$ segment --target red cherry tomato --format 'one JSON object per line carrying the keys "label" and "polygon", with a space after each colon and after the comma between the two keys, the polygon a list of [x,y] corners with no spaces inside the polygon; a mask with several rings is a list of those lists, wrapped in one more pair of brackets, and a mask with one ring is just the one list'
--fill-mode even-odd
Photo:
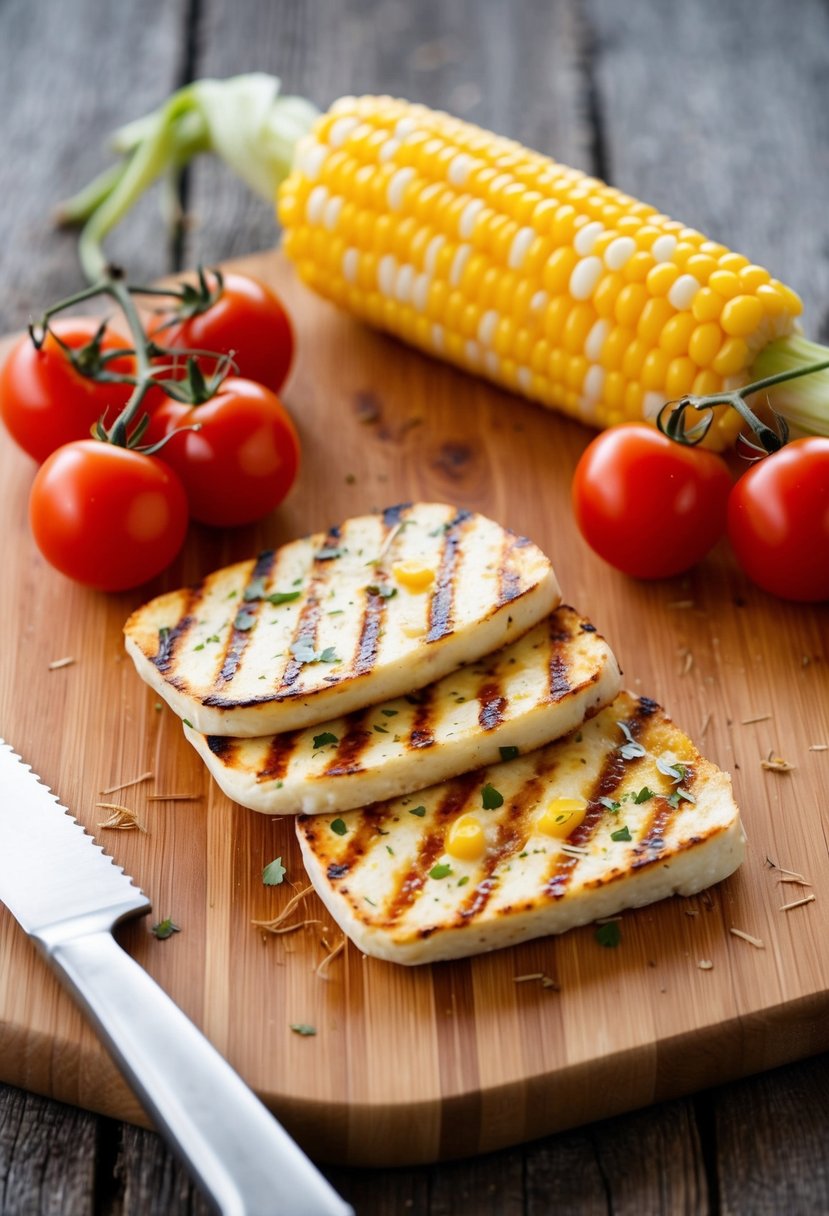
{"label": "red cherry tomato", "polygon": [[[219,299],[206,311],[180,322],[172,311],[156,314],[148,324],[148,331],[158,344],[172,348],[190,348],[232,354],[239,376],[262,384],[278,393],[288,375],[293,356],[294,342],[292,327],[285,309],[271,290],[256,280],[234,273],[223,274],[223,288]],[[203,357],[199,362],[205,376],[215,372],[216,360]]]}
{"label": "red cherry tomato", "polygon": [[154,422],[166,424],[168,430],[198,425],[200,429],[175,432],[158,454],[177,471],[186,490],[192,517],[206,524],[231,526],[252,522],[263,517],[283,500],[295,480],[299,462],[299,441],[291,419],[277,397],[261,384],[238,378],[228,378],[213,397],[201,405],[189,407],[170,401],[159,406]]}
{"label": "red cherry tomato", "polygon": [[687,570],[705,556],[725,531],[727,504],[732,479],[724,462],[711,452],[678,444],[645,423],[631,423],[609,428],[594,439],[580,458],[573,480],[572,499],[578,527],[591,548],[614,567],[637,578],[666,578]]}
{"label": "red cherry tomato", "polygon": [[[39,350],[27,334],[17,342],[0,370],[0,412],[10,434],[26,452],[40,462],[65,443],[88,437],[93,424],[103,415],[110,424],[126,403],[133,389],[129,384],[101,383],[77,371],[55,337],[49,332]],[[81,350],[95,338],[99,323],[91,319],[66,319],[53,322],[52,328],[62,341],[74,350]],[[102,352],[131,348],[131,343],[117,332],[107,328],[100,344]],[[114,374],[135,374],[135,361],[131,354],[108,363],[107,370]]]}
{"label": "red cherry tomato", "polygon": [[761,460],[740,477],[732,490],[728,506],[728,535],[738,560],[748,576],[764,590],[787,600],[814,602],[829,599],[829,437],[810,437],[792,441],[776,453]]}
{"label": "red cherry tomato", "polygon": [[31,489],[29,508],[31,530],[39,549],[50,564],[73,579],[102,591],[117,591],[137,586],[158,574],[173,560],[183,543],[187,528],[187,499],[178,476],[167,465],[141,453],[92,439],[70,443],[55,451],[38,470]]}

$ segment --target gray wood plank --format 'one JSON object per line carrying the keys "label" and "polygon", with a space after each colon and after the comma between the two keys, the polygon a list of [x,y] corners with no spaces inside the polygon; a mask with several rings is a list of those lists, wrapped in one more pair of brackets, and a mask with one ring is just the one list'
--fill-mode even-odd
{"label": "gray wood plank", "polygon": [[642,1212],[654,1216],[705,1216],[710,1211],[707,1181],[693,1105],[689,1100],[668,1103],[558,1136],[526,1148],[525,1216],[542,1216],[551,1210],[577,1211],[583,1216],[641,1216]]}
{"label": "gray wood plank", "polygon": [[[505,5],[499,0],[422,0],[416,5],[394,0],[286,0],[274,5],[264,0],[242,0],[230,7],[221,0],[204,0],[196,74],[223,77],[257,67],[281,76],[286,91],[303,95],[324,108],[340,95],[359,92],[388,93],[450,110],[475,123],[513,137],[585,169],[591,164],[592,146],[584,78],[580,65],[584,52],[584,32],[577,0],[559,0],[554,4]],[[220,167],[203,159],[191,174],[190,203],[195,222],[187,240],[188,261],[194,263],[270,247],[277,233],[272,207],[253,198]]]}
{"label": "gray wood plank", "polygon": [[8,1216],[91,1216],[95,1209],[96,1142],[99,1121],[95,1116],[9,1087],[0,1086],[0,1212]]}
{"label": "gray wood plank", "polygon": [[114,1176],[118,1185],[118,1193],[108,1216],[206,1216],[211,1210],[182,1167],[157,1134],[131,1126],[123,1126],[117,1155],[114,1165]]}
{"label": "gray wood plank", "polygon": [[[186,0],[145,0],[140,4],[104,4],[97,0],[3,0],[0,11],[0,153],[0,333],[23,326],[47,304],[77,289],[83,281],[76,257],[75,235],[56,232],[51,221],[56,203],[91,180],[110,160],[103,146],[108,133],[122,123],[156,107],[179,82]],[[168,252],[156,198],[147,198],[107,246],[111,256],[126,263],[136,278],[160,274],[169,267]]]}
{"label": "gray wood plank", "polygon": [[716,1164],[722,1216],[814,1216],[829,1210],[829,1059],[825,1056],[722,1088],[710,1095],[716,1134]]}
{"label": "gray wood plank", "polygon": [[585,0],[593,41],[591,59],[606,171],[613,183],[767,267],[801,294],[805,303],[804,328],[814,338],[829,339],[829,94],[829,8],[820,0],[801,0],[793,7],[772,0],[697,0],[692,4],[617,3],[613,0]]}

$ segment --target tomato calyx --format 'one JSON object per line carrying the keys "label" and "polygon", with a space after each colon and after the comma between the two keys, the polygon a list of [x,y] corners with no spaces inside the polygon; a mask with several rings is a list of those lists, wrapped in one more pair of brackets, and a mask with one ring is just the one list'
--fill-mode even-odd
{"label": "tomato calyx", "polygon": [[[90,432],[93,439],[150,455],[156,454],[169,441],[169,434],[151,445],[141,446],[151,420],[144,401],[151,389],[158,389],[182,404],[196,406],[209,400],[236,366],[231,355],[209,350],[165,347],[147,334],[134,300],[135,296],[152,295],[177,300],[182,315],[195,315],[212,307],[221,296],[224,281],[220,272],[214,272],[215,284],[211,285],[200,267],[197,287],[184,283],[169,289],[129,285],[120,267],[108,265],[99,281],[48,308],[39,321],[29,326],[29,335],[36,350],[41,349],[48,335],[59,345],[64,355],[78,373],[97,382],[133,385],[129,399],[110,425],[105,414],[97,419]],[[63,340],[51,323],[53,317],[73,305],[99,296],[107,296],[119,306],[126,320],[133,343],[133,348],[102,349],[108,320],[104,319],[88,342],[74,347]],[[126,355],[135,356],[135,375],[117,374],[109,370],[110,363]],[[206,376],[198,362],[199,356],[214,360],[213,372]],[[182,359],[186,370],[181,375]]]}
{"label": "tomato calyx", "polygon": [[212,287],[208,281],[206,269],[200,265],[197,274],[197,285],[182,282],[177,292],[164,292],[167,297],[173,296],[178,299],[178,303],[169,317],[157,327],[156,332],[160,332],[208,311],[212,307],[220,300],[224,289],[224,276],[218,268],[210,268],[210,273],[216,281]]}

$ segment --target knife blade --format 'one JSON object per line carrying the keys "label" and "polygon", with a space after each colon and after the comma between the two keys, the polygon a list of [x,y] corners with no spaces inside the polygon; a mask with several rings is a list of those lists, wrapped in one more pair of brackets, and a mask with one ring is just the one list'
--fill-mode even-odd
{"label": "knife blade", "polygon": [[217,1211],[232,1216],[354,1216],[349,1207],[218,1052],[146,972],[117,943],[111,931],[125,918],[148,913],[151,901],[113,861],[4,740],[0,739],[0,898],[83,1007],[161,1133],[171,1144]]}

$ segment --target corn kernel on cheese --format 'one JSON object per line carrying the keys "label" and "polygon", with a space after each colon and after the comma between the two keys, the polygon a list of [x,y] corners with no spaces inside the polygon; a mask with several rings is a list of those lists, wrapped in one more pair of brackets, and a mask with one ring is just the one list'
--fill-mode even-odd
{"label": "corn kernel on cheese", "polygon": [[[630,419],[654,420],[664,402],[688,393],[710,394],[746,381],[753,358],[768,342],[791,332],[802,305],[797,295],[761,267],[610,186],[501,137],[428,108],[383,96],[340,99],[297,147],[293,171],[280,188],[279,215],[285,230],[284,247],[307,284],[368,322],[541,403],[600,428]],[[740,425],[730,410],[717,418],[710,436],[715,447],[729,443]]]}

